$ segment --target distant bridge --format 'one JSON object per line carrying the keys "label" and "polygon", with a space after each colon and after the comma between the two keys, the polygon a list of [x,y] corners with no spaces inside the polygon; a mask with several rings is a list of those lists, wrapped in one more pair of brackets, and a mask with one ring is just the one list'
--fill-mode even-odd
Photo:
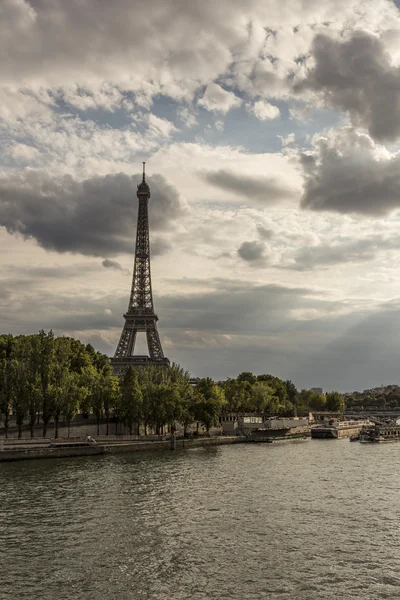
{"label": "distant bridge", "polygon": [[360,409],[356,410],[352,409],[347,409],[344,413],[345,418],[353,416],[358,418],[363,417],[370,417],[374,416],[380,419],[395,419],[400,418],[400,408],[384,409],[380,408],[372,408]]}

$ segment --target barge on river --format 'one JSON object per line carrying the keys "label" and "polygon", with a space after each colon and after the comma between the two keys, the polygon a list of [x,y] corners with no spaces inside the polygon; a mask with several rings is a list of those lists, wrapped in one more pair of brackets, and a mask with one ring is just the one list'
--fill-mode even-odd
{"label": "barge on river", "polygon": [[376,425],[362,428],[360,432],[359,439],[360,443],[381,443],[396,442],[400,441],[400,425]]}
{"label": "barge on river", "polygon": [[308,417],[271,417],[267,418],[262,416],[244,416],[238,418],[237,425],[237,433],[246,437],[249,442],[262,443],[270,443],[279,441],[298,440],[306,439],[310,437],[310,427]]}
{"label": "barge on river", "polygon": [[331,420],[328,425],[316,425],[311,428],[311,438],[316,439],[339,439],[349,437],[359,433],[363,427],[370,426],[369,421],[335,421]]}

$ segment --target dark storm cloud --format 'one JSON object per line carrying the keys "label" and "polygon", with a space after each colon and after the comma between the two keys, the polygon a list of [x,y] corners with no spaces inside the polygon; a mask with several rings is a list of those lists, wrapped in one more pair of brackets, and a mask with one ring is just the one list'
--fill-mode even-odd
{"label": "dark storm cloud", "polygon": [[[329,300],[314,298],[314,290],[305,288],[290,288],[278,285],[255,285],[234,281],[217,279],[209,282],[209,288],[201,292],[194,293],[190,291],[172,295],[160,295],[155,291],[156,308],[162,317],[162,327],[175,330],[216,331],[228,333],[235,333],[255,330],[260,333],[271,329],[276,331],[282,322],[288,322],[290,311],[297,307],[307,307],[314,303],[319,306],[333,306]],[[53,290],[49,281],[45,289],[38,285],[36,275],[29,279],[29,274],[20,286],[16,285],[17,278],[2,279],[1,289],[6,292],[1,306],[0,317],[1,329],[7,321],[12,330],[23,330],[23,326],[29,326],[29,330],[43,327],[61,330],[104,330],[123,325],[123,314],[129,299],[129,285],[124,294],[97,295],[92,293],[89,298],[84,292],[80,295],[75,290],[69,294],[59,293]],[[16,301],[21,310],[15,312]],[[54,280],[58,278],[55,273]]]}
{"label": "dark storm cloud", "polygon": [[287,187],[282,181],[273,177],[252,177],[234,173],[233,172],[222,169],[214,172],[207,172],[199,175],[209,183],[225,191],[233,193],[244,198],[249,202],[253,201],[257,204],[262,205],[271,205],[277,203],[282,200],[294,196],[296,192],[291,188]]}
{"label": "dark storm cloud", "polygon": [[400,305],[399,300],[382,305],[378,310],[367,311],[362,314],[348,316],[343,320],[347,327],[343,327],[342,319],[335,319],[339,327],[338,334],[332,339],[327,341],[319,351],[308,356],[299,356],[297,363],[293,365],[292,376],[299,386],[307,386],[313,373],[316,380],[321,381],[327,390],[338,389],[342,391],[362,390],[388,383],[398,383],[399,379],[398,371],[399,341],[398,336],[394,333],[400,330]]}
{"label": "dark storm cloud", "polygon": [[[176,360],[195,375],[222,378],[233,376],[244,370],[260,373],[272,373],[286,379],[291,378],[299,388],[319,383],[330,389],[350,390],[379,384],[385,381],[397,381],[399,348],[397,336],[392,333],[400,327],[400,305],[393,303],[385,305],[378,310],[362,311],[346,302],[334,301],[312,289],[287,287],[276,285],[253,285],[235,281],[211,280],[209,290],[171,295],[156,295],[156,308],[160,317],[159,328],[165,354],[172,360]],[[97,349],[113,354],[123,323],[123,313],[127,308],[128,294],[103,296],[72,293],[68,295],[50,290],[37,289],[35,282],[16,288],[13,281],[9,284],[3,280],[0,289],[0,331],[26,334],[53,328],[56,334],[73,335],[85,343],[92,341]],[[314,316],[307,318],[299,318],[298,311],[311,311]]]}
{"label": "dark storm cloud", "polygon": [[[137,212],[136,184],[140,181],[140,175],[130,177],[121,173],[79,181],[70,176],[52,178],[42,172],[27,172],[17,176],[4,176],[0,181],[0,225],[6,228],[9,233],[22,235],[25,239],[34,239],[42,247],[59,252],[70,252],[98,256],[111,255],[126,252],[132,253],[134,246],[134,230]],[[149,180],[151,191],[151,198],[149,204],[149,217],[152,230],[161,230],[171,227],[171,222],[181,213],[181,202],[177,190],[160,175],[153,175]]]}
{"label": "dark storm cloud", "polygon": [[335,40],[325,35],[316,36],[311,50],[316,64],[308,73],[306,79],[295,86],[295,91],[312,90],[322,95],[325,102],[330,107],[348,112],[354,126],[366,127],[371,135],[376,141],[395,140],[400,136],[400,68],[392,65],[391,58],[380,39],[373,35],[360,31],[353,34],[348,40]]}
{"label": "dark storm cloud", "polygon": [[263,240],[267,240],[271,239],[274,235],[274,231],[271,229],[267,228],[260,224],[257,225],[257,230],[259,237]]}
{"label": "dark storm cloud", "polygon": [[[54,275],[54,290],[50,282],[46,281],[46,287],[41,284],[33,274],[30,279],[28,274],[23,282],[19,286],[13,278],[8,279],[2,278],[1,287],[6,293],[5,297],[0,299],[0,332],[9,331],[16,333],[36,333],[42,328],[46,330],[52,329],[58,334],[62,333],[69,334],[75,331],[105,331],[123,324],[123,312],[126,310],[129,298],[129,288],[124,295],[94,295],[91,289],[81,292],[73,284],[69,293],[55,291],[59,275]],[[17,304],[20,311],[14,310]]]}
{"label": "dark storm cloud", "polygon": [[104,259],[102,262],[102,266],[105,268],[110,269],[112,269],[123,272],[124,270],[121,264],[117,261],[112,260],[108,259]]}
{"label": "dark storm cloud", "polygon": [[164,239],[160,238],[156,238],[151,241],[151,255],[152,257],[161,256],[167,254],[172,248],[172,244],[168,241]]}
{"label": "dark storm cloud", "polygon": [[319,211],[334,211],[342,213],[356,213],[376,216],[383,215],[400,206],[400,155],[389,158],[376,159],[372,141],[366,136],[361,136],[350,130],[339,134],[331,139],[322,139],[318,142],[314,156],[302,154],[301,159],[304,175],[304,189],[300,204],[304,208]]}
{"label": "dark storm cloud", "polygon": [[[201,376],[210,375],[218,379],[236,375],[245,369],[257,373],[272,373],[286,379],[293,379],[299,387],[310,387],[320,381],[326,386],[329,374],[325,369],[323,378],[316,370],[310,358],[324,351],[325,346],[353,327],[364,317],[357,306],[350,308],[348,302],[336,301],[305,288],[289,288],[278,285],[255,285],[211,280],[210,284],[217,288],[208,292],[162,297],[157,300],[158,315],[163,315],[160,325],[161,336],[169,340],[168,356],[182,363],[195,374]],[[340,377],[342,361],[347,361],[346,373],[351,362],[351,353],[337,361],[332,357],[331,370],[335,372],[336,388],[345,389]],[[382,336],[376,342],[376,350],[385,342]],[[358,374],[354,370],[350,376],[353,382],[357,381]],[[297,368],[300,362],[308,367],[301,371]],[[396,360],[392,356],[391,365]]]}
{"label": "dark storm cloud", "polygon": [[246,241],[241,244],[237,251],[238,255],[244,260],[248,263],[265,261],[266,257],[266,247],[265,243],[261,241],[256,240],[254,241]]}
{"label": "dark storm cloud", "polygon": [[234,334],[240,332],[256,332],[260,333],[279,330],[281,326],[291,320],[290,312],[295,309],[313,306],[322,307],[329,310],[337,305],[328,300],[315,297],[315,293],[312,289],[302,288],[290,288],[279,285],[254,285],[247,283],[218,280],[210,280],[210,287],[215,285],[216,289],[197,293],[188,293],[171,296],[167,295],[157,299],[157,309],[163,316],[163,326],[176,328],[184,330],[215,331]]}
{"label": "dark storm cloud", "polygon": [[[169,355],[199,376],[210,375],[218,379],[236,375],[245,369],[257,373],[272,373],[286,379],[292,379],[299,388],[322,384],[326,390],[348,391],[398,381],[398,357],[400,349],[398,337],[392,333],[400,328],[400,302],[387,303],[374,309],[351,305],[350,301],[336,301],[320,296],[313,290],[270,285],[220,284],[221,290],[172,297],[164,296],[158,302],[161,335],[170,340]],[[302,317],[298,314],[310,310],[310,316]]]}
{"label": "dark storm cloud", "polygon": [[295,264],[292,268],[300,270],[304,270],[313,269],[317,267],[329,267],[343,263],[359,263],[371,261],[378,257],[380,253],[390,250],[398,250],[400,247],[400,236],[394,236],[386,239],[383,235],[371,235],[366,239],[353,240],[348,238],[340,239],[329,245],[323,244],[301,248],[295,255]]}

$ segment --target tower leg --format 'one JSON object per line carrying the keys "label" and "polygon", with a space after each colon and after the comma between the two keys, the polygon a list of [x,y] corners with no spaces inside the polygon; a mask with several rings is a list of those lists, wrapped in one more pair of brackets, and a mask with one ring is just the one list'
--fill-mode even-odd
{"label": "tower leg", "polygon": [[122,358],[127,356],[127,355],[132,353],[135,344],[136,334],[136,330],[124,326],[121,335],[115,354],[115,358]]}
{"label": "tower leg", "polygon": [[129,341],[127,356],[132,356],[134,353],[135,346],[137,334],[137,330],[136,329],[132,329]]}
{"label": "tower leg", "polygon": [[147,340],[150,358],[154,360],[159,360],[164,358],[164,356],[161,345],[158,332],[155,323],[152,327],[147,329],[146,333],[147,335]]}

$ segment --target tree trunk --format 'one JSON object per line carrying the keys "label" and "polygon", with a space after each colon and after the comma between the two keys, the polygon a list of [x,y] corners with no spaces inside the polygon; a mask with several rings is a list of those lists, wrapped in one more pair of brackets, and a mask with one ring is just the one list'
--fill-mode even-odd
{"label": "tree trunk", "polygon": [[8,439],[8,434],[9,422],[9,418],[8,409],[7,409],[5,414],[4,423],[5,434],[5,438]]}
{"label": "tree trunk", "polygon": [[115,435],[117,435],[118,425],[117,419],[115,422]]}
{"label": "tree trunk", "polygon": [[30,437],[33,438],[34,436],[34,425],[31,421],[30,428]]}
{"label": "tree trunk", "polygon": [[68,433],[67,435],[69,440],[70,436],[70,422],[69,420],[67,424],[68,428]]}
{"label": "tree trunk", "polygon": [[110,435],[109,434],[109,415],[107,412],[106,417],[106,436]]}
{"label": "tree trunk", "polygon": [[18,420],[18,437],[19,439],[22,438],[22,422],[19,418]]}
{"label": "tree trunk", "polygon": [[54,420],[54,425],[55,431],[54,436],[57,440],[58,436],[58,432],[59,418],[57,415]]}
{"label": "tree trunk", "polygon": [[43,426],[43,437],[46,437],[47,435],[47,431],[50,419],[50,415],[45,417],[42,414]]}
{"label": "tree trunk", "polygon": [[98,415],[97,418],[97,436],[99,436],[100,432],[100,415]]}

